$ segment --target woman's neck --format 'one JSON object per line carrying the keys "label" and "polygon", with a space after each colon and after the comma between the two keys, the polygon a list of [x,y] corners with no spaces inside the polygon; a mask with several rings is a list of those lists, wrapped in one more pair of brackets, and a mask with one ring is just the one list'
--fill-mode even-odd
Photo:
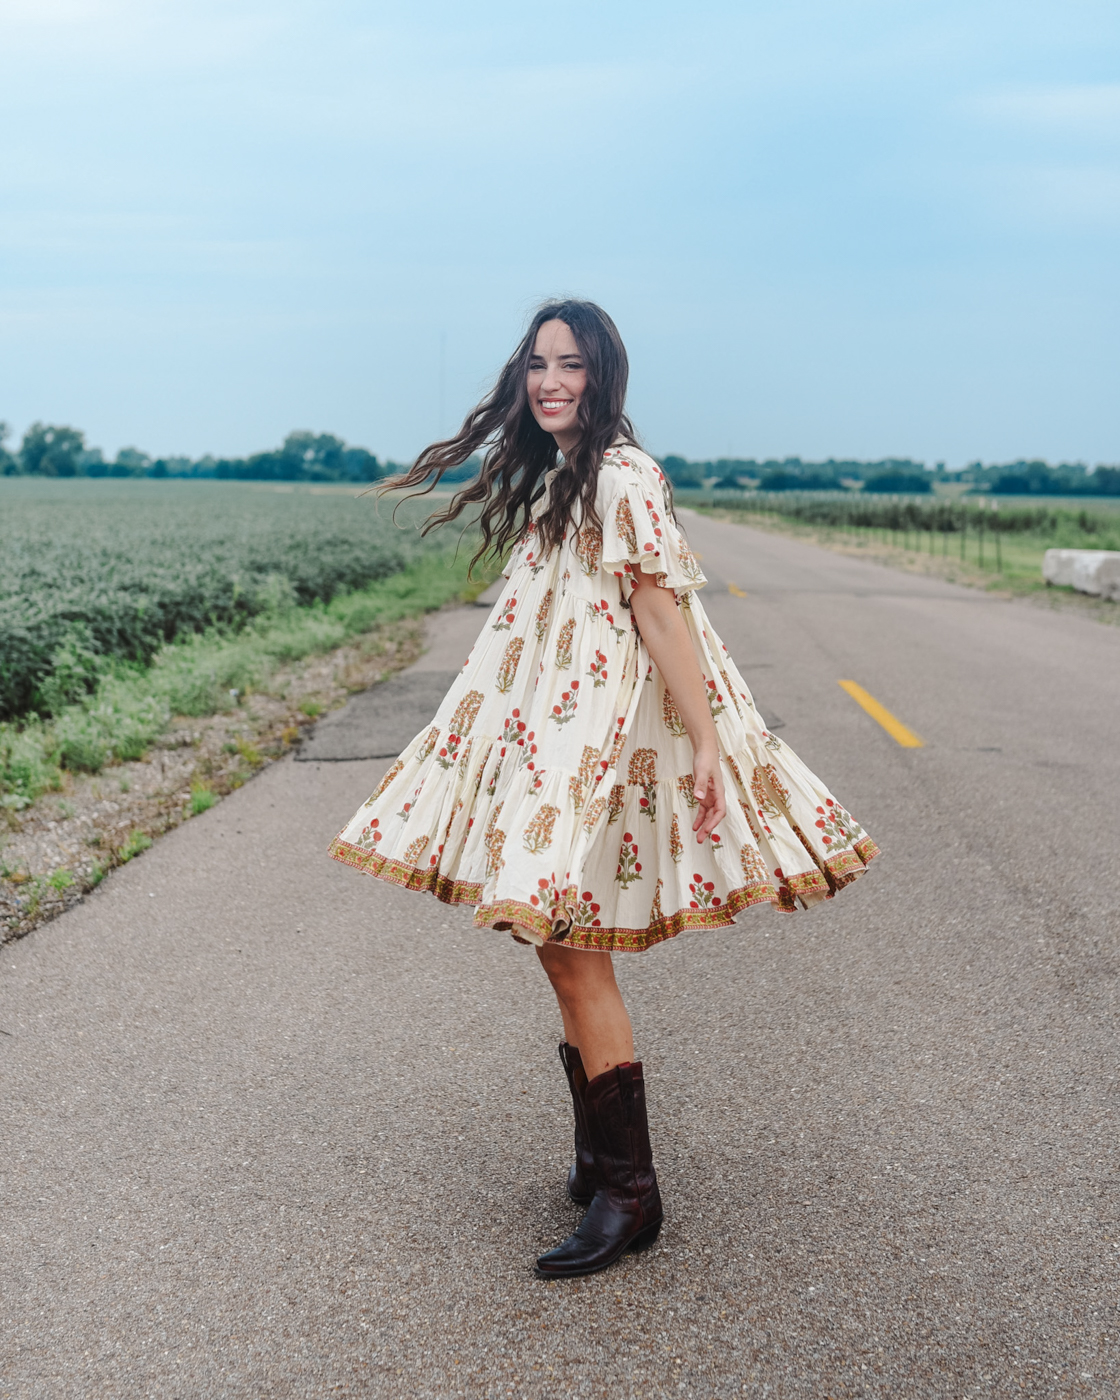
{"label": "woman's neck", "polygon": [[580,434],[577,428],[569,431],[563,431],[552,434],[560,451],[567,460],[577,447],[580,440]]}

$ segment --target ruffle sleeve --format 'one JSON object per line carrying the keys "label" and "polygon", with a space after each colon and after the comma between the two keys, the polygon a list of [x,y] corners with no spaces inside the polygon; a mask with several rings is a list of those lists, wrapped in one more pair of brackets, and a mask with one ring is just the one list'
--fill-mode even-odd
{"label": "ruffle sleeve", "polygon": [[667,507],[663,476],[654,462],[643,454],[612,449],[603,464],[598,505],[603,531],[602,568],[622,579],[623,596],[628,598],[632,590],[632,578],[636,569],[655,575],[658,586],[673,589],[678,595],[702,587],[706,581],[696,558]]}

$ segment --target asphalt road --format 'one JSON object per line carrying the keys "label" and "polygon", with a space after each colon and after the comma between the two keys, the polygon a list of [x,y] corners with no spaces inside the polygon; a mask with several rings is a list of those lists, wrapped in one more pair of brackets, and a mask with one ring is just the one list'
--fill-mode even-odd
{"label": "asphalt road", "polygon": [[[867,877],[823,909],[794,917],[753,909],[734,930],[689,935],[618,961],[650,1087],[651,1126],[669,1219],[657,1248],[587,1281],[545,1284],[530,1274],[534,1253],[564,1237],[578,1217],[563,1195],[571,1119],[555,1047],[560,1027],[533,954],[435,902],[367,879],[324,858],[327,842],[373,786],[386,762],[281,763],[117,873],[81,906],[2,955],[3,1152],[0,1156],[0,1396],[35,1397],[586,1397],[1116,1396],[1120,1391],[1116,1290],[1120,1237],[1115,1166],[1120,630],[847,559],[774,535],[689,519],[710,580],[709,611],[782,734],[857,814],[885,850]],[[838,687],[855,679],[927,742],[904,750]]]}

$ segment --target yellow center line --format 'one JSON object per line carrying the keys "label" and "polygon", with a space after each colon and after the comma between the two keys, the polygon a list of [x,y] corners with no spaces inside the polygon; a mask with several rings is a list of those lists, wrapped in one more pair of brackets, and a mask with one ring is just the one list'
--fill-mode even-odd
{"label": "yellow center line", "polygon": [[841,680],[837,683],[903,747],[911,748],[924,747],[924,742],[855,681]]}
{"label": "yellow center line", "polygon": [[736,597],[745,598],[749,595],[737,585],[733,583],[728,583],[728,589],[729,593]]}

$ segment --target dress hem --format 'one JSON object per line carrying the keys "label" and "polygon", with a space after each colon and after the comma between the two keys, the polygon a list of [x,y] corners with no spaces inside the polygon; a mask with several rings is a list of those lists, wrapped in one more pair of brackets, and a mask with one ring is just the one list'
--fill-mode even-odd
{"label": "dress hem", "polygon": [[484,886],[476,882],[456,880],[433,869],[422,869],[356,846],[337,837],[327,852],[335,860],[411,891],[428,892],[447,905],[476,904],[475,925],[513,932],[514,926],[538,936],[543,941],[588,951],[643,951],[687,930],[731,927],[736,914],[751,906],[768,903],[782,912],[793,912],[829,898],[859,877],[881,850],[869,836],[858,840],[852,849],[824,858],[817,869],[782,878],[776,888],[772,882],[755,881],[731,891],[718,907],[680,909],[653,922],[645,929],[599,927],[574,925],[557,935],[554,922],[543,910],[517,900],[502,900],[480,905]]}

